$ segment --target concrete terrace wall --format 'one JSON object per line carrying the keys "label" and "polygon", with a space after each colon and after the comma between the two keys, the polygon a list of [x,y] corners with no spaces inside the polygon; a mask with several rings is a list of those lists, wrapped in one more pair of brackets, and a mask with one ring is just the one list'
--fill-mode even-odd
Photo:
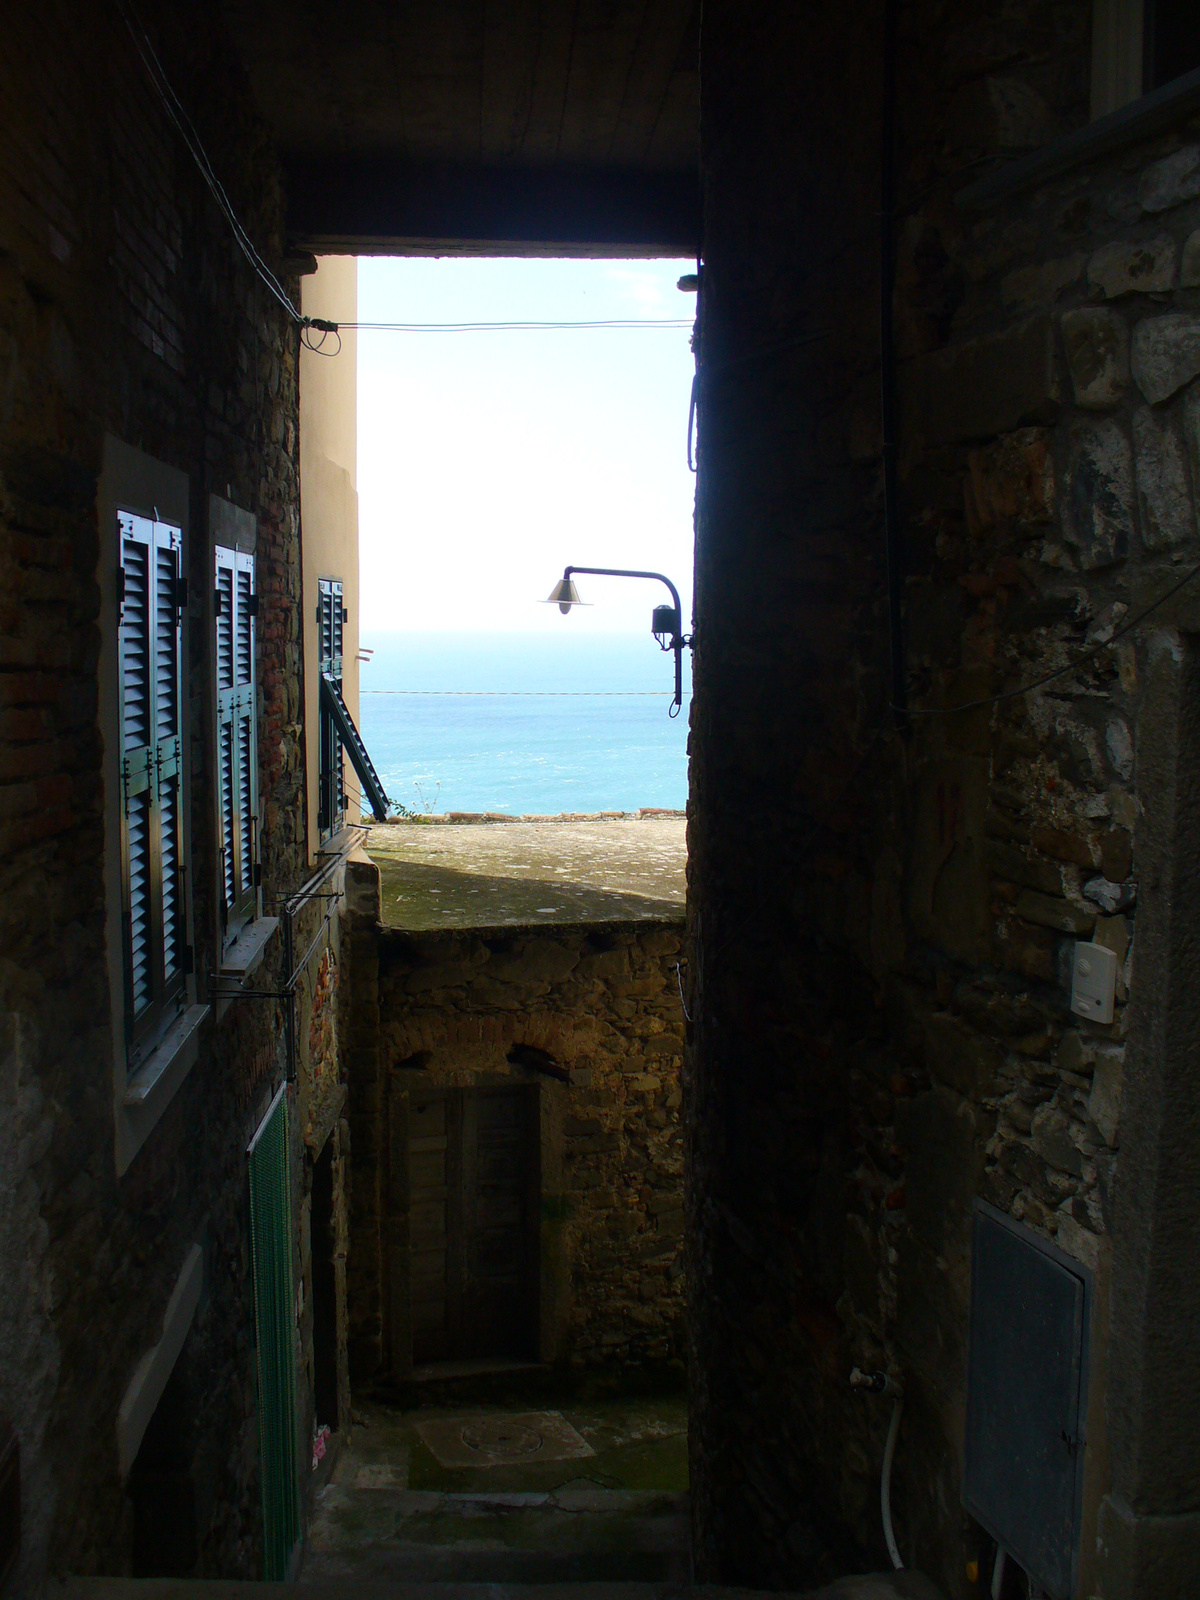
{"label": "concrete terrace wall", "polygon": [[[354,1006],[359,1007],[377,962],[378,1040],[375,1053],[356,1048],[348,1070],[355,1178],[351,1257],[351,1358],[361,1378],[405,1378],[412,1365],[407,1335],[405,1113],[409,1085],[539,1084],[542,1164],[540,1359],[566,1365],[628,1372],[679,1365],[682,1353],[682,1015],[675,967],[682,939],[681,923],[655,922],[414,934],[391,929],[356,936]],[[570,1080],[562,1083],[508,1060],[521,1045],[546,1054]]]}
{"label": "concrete terrace wall", "polygon": [[[1128,1505],[1174,1514],[1199,1506],[1193,1456],[1160,1418],[1164,1465],[1152,1470],[1138,1409],[1166,1378],[1147,1342],[1152,1317],[1179,1358],[1190,1299],[1168,1312],[1151,1248],[1156,1183],[1173,1218],[1196,1161],[1168,1132],[1193,1102],[1172,1038],[1168,928],[1189,882],[1172,810],[1191,763],[1197,590],[1187,586],[1142,626],[1040,691],[950,716],[917,714],[901,736],[889,709],[879,410],[880,17],[706,4],[702,55],[707,228],[701,312],[696,689],[692,731],[691,922],[694,1487],[700,1576],[798,1589],[845,1561],[883,1560],[877,1490],[888,1411],[848,1392],[850,1365],[887,1366],[907,1385],[894,1492],[903,1556],[965,1598],[968,1563],[991,1550],[960,1508],[971,1205],[982,1195],[1095,1269],[1097,1292],[1079,1592],[1126,1593],[1115,1555],[1098,1575],[1096,1529],[1111,1478]],[[1188,125],[976,209],[954,195],[997,163],[1087,122],[1090,5],[1045,3],[1019,9],[900,6],[897,324],[907,689],[922,714],[1030,683],[1107,640],[1200,559],[1195,496],[1200,460],[1200,132]],[[1094,937],[1121,960],[1115,1022],[1086,1024],[1068,1009],[1072,944]],[[1133,1534],[1102,1541],[1134,1572]]]}

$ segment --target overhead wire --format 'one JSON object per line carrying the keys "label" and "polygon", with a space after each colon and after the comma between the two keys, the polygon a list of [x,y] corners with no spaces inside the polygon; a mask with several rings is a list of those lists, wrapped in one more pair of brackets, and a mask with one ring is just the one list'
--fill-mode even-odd
{"label": "overhead wire", "polygon": [[[519,320],[488,322],[435,323],[401,322],[370,322],[348,321],[329,325],[331,330],[457,333],[463,332],[510,331],[560,331],[610,329],[634,329],[679,330],[692,328],[692,319],[644,319],[549,320],[545,321]],[[326,327],[325,323],[313,323],[318,327]]]}
{"label": "overhead wire", "polygon": [[236,242],[255,272],[292,321],[302,326],[308,322],[293,303],[275,274],[264,260],[241,223],[225,190],[214,170],[194,124],[175,92],[145,30],[127,0],[115,0],[116,6],[124,21],[152,84],[170,120],[176,128],[233,233]]}
{"label": "overhead wire", "polygon": [[668,694],[672,691],[476,691],[458,690],[450,691],[416,690],[360,689],[360,695],[410,696],[415,697],[438,696],[485,697],[660,697]]}
{"label": "overhead wire", "polygon": [[[350,321],[341,323],[328,319],[307,317],[297,307],[248,234],[212,164],[193,121],[175,91],[150,38],[129,0],[114,0],[152,86],[169,119],[178,132],[249,265],[283,311],[300,330],[302,342],[312,353],[332,358],[342,350],[342,332],[459,333],[503,331],[558,331],[618,329],[678,330],[691,328],[691,318],[648,319],[512,320],[489,322],[384,322]],[[338,341],[333,349],[324,348],[331,336]]]}

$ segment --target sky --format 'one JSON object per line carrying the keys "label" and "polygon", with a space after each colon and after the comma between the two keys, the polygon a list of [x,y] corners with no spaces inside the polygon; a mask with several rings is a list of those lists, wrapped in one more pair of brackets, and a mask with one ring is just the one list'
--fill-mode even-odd
{"label": "sky", "polygon": [[[361,608],[362,630],[530,632],[643,632],[652,608],[668,598],[661,585],[628,580],[579,578],[580,598],[593,603],[566,616],[543,602],[566,564],[653,569],[670,575],[682,594],[685,627],[691,619],[693,477],[685,459],[692,363],[688,328],[666,329],[412,333],[363,331],[359,336],[358,418]],[[428,322],[692,317],[696,298],[675,287],[692,262],[367,258],[359,260],[358,320]]]}

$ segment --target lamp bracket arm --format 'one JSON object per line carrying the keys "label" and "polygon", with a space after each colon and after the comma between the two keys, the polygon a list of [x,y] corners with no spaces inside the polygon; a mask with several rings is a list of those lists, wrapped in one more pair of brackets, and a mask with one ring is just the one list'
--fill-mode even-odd
{"label": "lamp bracket arm", "polygon": [[564,581],[569,581],[574,574],[613,576],[654,580],[663,582],[670,592],[677,615],[681,615],[681,603],[678,591],[673,582],[665,575],[657,572],[625,569],[608,569],[569,565],[564,568]]}

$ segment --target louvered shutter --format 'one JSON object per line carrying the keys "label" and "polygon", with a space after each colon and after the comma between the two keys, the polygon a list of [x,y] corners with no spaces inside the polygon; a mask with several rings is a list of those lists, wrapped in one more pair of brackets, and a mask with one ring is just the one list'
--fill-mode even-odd
{"label": "louvered shutter", "polygon": [[217,682],[217,769],[222,892],[226,938],[231,938],[256,912],[256,863],[257,791],[255,634],[257,605],[254,556],[218,546],[215,551],[215,651]]}
{"label": "louvered shutter", "polygon": [[[318,824],[321,836],[327,836],[341,826],[345,811],[344,765],[342,743],[335,723],[322,705],[319,717]],[[319,657],[319,672],[334,679],[340,691],[343,672],[343,632],[345,619],[343,585],[340,580],[320,579],[318,583],[318,605],[317,614]]]}
{"label": "louvered shutter", "polygon": [[126,978],[126,999],[131,1067],[135,1065],[165,1018],[174,1015],[185,991],[184,957],[186,914],[182,891],[181,572],[181,534],[179,528],[127,513],[118,514],[122,581],[119,647],[121,686],[121,760]]}

